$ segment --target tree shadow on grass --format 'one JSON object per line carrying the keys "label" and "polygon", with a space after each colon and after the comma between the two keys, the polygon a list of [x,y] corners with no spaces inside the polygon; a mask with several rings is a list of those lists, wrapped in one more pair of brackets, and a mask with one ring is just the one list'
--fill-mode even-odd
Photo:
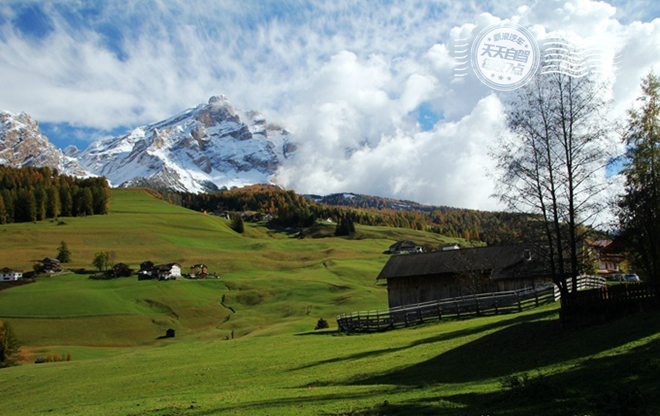
{"label": "tree shadow on grass", "polygon": [[660,414],[660,402],[657,398],[657,383],[660,370],[660,338],[655,339],[619,354],[585,360],[564,371],[552,374],[528,373],[525,382],[513,387],[502,385],[496,392],[447,395],[440,394],[433,398],[414,399],[396,403],[385,403],[376,407],[361,409],[347,414],[358,416],[393,415],[439,415],[541,416],[570,415],[614,416],[655,416]]}
{"label": "tree shadow on grass", "polygon": [[207,410],[198,410],[193,413],[196,415],[212,415],[225,413],[232,414],[239,410],[243,412],[247,410],[259,411],[262,410],[273,410],[275,414],[280,414],[273,409],[292,407],[294,406],[300,408],[307,404],[330,402],[340,402],[345,400],[367,398],[379,393],[377,391],[365,392],[349,394],[342,393],[297,397],[278,398],[269,400],[255,401],[226,406]]}
{"label": "tree shadow on grass", "polygon": [[[381,355],[392,353],[422,345],[449,341],[460,338],[466,337],[483,332],[495,330],[504,327],[551,317],[553,315],[557,314],[556,310],[539,311],[533,314],[528,314],[498,321],[484,325],[480,325],[470,328],[444,333],[430,337],[415,341],[405,346],[381,349],[362,352],[346,356],[333,358],[319,361],[294,368],[289,371],[296,371],[311,368],[322,365],[345,361],[357,360],[370,357],[374,358]],[[397,333],[395,329],[391,334],[395,337]],[[367,336],[371,334],[363,334]]]}
{"label": "tree shadow on grass", "polygon": [[559,321],[543,321],[523,322],[516,325],[512,325],[446,352],[426,361],[384,374],[357,380],[352,384],[359,385],[388,385],[411,386],[438,383],[463,383],[503,377],[511,374],[529,371],[539,368],[591,356],[606,351],[660,332],[660,319],[658,314],[644,314],[602,325],[574,330],[562,330]]}

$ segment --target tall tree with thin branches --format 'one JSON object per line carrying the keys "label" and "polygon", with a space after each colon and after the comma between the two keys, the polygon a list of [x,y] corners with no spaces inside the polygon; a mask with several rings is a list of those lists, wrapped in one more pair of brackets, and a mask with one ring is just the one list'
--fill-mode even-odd
{"label": "tall tree with thin branches", "polygon": [[573,291],[577,288],[577,277],[581,270],[580,251],[586,224],[591,226],[602,205],[599,196],[606,184],[599,179],[598,173],[603,170],[609,159],[607,148],[608,123],[604,116],[608,103],[603,99],[605,86],[587,77],[574,77],[568,73],[560,72],[537,75],[534,80],[517,91],[516,96],[507,103],[507,122],[510,134],[503,135],[494,154],[498,169],[498,184],[496,195],[510,210],[535,214],[525,235],[528,243],[536,246],[536,252],[546,258],[554,282],[563,294],[568,292],[567,279],[573,279]]}

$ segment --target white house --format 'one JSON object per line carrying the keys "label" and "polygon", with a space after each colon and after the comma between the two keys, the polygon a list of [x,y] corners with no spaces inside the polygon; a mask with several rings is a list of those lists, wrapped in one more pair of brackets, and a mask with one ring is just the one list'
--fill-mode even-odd
{"label": "white house", "polygon": [[6,267],[0,270],[0,281],[15,281],[19,280],[23,278],[23,272],[18,270],[14,270]]}
{"label": "white house", "polygon": [[181,277],[181,266],[177,263],[171,263],[169,264],[161,265],[154,267],[157,271],[159,279],[164,280],[170,279],[172,278]]}

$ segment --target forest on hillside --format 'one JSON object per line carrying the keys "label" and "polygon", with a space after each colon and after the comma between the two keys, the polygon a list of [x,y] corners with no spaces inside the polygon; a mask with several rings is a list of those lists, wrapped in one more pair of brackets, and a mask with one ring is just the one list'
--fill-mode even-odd
{"label": "forest on hillside", "polygon": [[96,177],[83,179],[59,174],[56,169],[45,167],[35,168],[31,167],[15,168],[0,165],[0,224],[19,222],[29,222],[40,221],[51,218],[107,214],[110,193],[107,180],[103,177]]}
{"label": "forest on hillside", "polygon": [[349,197],[324,198],[308,197],[270,185],[255,185],[218,192],[197,194],[178,192],[163,192],[163,198],[172,203],[196,210],[220,213],[227,211],[252,211],[273,215],[272,225],[291,227],[303,227],[312,225],[316,219],[330,219],[338,223],[345,219],[357,224],[377,226],[384,226],[422,230],[452,237],[463,238],[469,241],[481,241],[490,244],[515,243],[519,241],[521,230],[525,229],[530,217],[522,214],[481,211],[446,207],[435,207],[422,205],[411,202],[390,200],[385,198],[357,195]]}

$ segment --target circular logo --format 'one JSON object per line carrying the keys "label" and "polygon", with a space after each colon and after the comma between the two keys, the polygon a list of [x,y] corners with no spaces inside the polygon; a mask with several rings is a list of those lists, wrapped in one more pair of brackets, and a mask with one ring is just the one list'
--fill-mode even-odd
{"label": "circular logo", "polygon": [[502,91],[508,91],[516,89],[524,85],[532,79],[540,64],[540,53],[538,44],[529,31],[520,25],[508,23],[492,25],[482,30],[472,44],[471,55],[471,64],[476,75],[484,84],[494,89]]}

